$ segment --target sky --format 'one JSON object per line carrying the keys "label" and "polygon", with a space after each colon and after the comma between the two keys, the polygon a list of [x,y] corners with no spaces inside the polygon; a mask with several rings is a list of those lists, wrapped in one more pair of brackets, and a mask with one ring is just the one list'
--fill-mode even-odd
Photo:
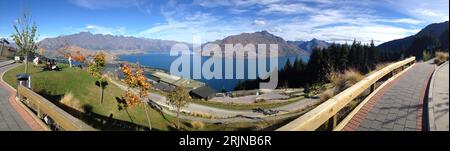
{"label": "sky", "polygon": [[185,0],[181,1],[169,0],[0,0],[0,36],[9,38],[13,31],[12,27],[19,16],[26,12],[30,13],[37,26],[40,40],[45,38],[73,34],[84,31],[88,31],[95,34],[108,34],[180,41],[192,43],[194,36],[200,36],[203,42],[212,41],[232,35],[266,30],[287,40],[310,40],[314,38],[331,42],[343,43],[355,40],[367,43],[372,40],[377,44],[391,40],[405,37],[416,33],[429,24],[441,22],[449,20],[449,0],[443,0],[304,0]]}

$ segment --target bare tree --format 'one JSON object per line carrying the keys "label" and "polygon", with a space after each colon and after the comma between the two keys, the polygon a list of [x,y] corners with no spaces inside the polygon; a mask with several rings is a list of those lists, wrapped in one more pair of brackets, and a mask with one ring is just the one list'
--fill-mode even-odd
{"label": "bare tree", "polygon": [[38,35],[36,34],[37,32],[37,27],[34,21],[32,24],[31,16],[27,13],[24,13],[22,17],[18,18],[13,26],[15,31],[15,33],[11,36],[12,38],[15,42],[20,53],[24,55],[25,61],[25,73],[28,73],[28,57],[29,53],[33,53],[37,48]]}

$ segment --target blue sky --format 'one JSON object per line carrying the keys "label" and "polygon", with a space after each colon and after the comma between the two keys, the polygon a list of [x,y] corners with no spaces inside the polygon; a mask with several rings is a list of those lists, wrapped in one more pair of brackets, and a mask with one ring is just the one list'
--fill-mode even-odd
{"label": "blue sky", "polygon": [[192,36],[200,36],[204,42],[223,38],[227,36],[247,32],[266,30],[287,40],[308,40],[316,38],[332,42],[350,42],[354,39],[364,42],[368,42],[373,39],[376,44],[414,34],[427,25],[433,23],[449,20],[449,0],[344,0],[340,1],[324,0],[187,0],[183,1],[163,0],[0,0],[0,37],[9,37],[12,33],[12,26],[16,19],[24,12],[31,12],[33,18],[38,25],[39,39],[77,33],[83,31],[89,31],[93,33],[119,35],[192,42]]}

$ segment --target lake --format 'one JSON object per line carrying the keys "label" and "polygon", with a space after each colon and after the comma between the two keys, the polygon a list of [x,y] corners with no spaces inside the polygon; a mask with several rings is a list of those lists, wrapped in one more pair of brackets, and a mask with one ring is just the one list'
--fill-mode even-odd
{"label": "lake", "polygon": [[[170,72],[170,68],[173,61],[181,56],[171,56],[168,54],[160,53],[158,54],[151,54],[131,55],[127,55],[119,56],[119,60],[134,63],[138,62],[142,65],[165,70]],[[240,79],[232,78],[234,79],[224,79],[226,78],[218,79],[207,79],[202,76],[201,79],[194,79],[205,83],[216,90],[219,91],[223,89],[230,91],[234,89]],[[278,68],[282,68],[288,59],[289,59],[292,64],[297,56],[279,56],[278,59]],[[231,60],[234,62],[234,69],[236,69],[236,60],[244,61],[244,79],[248,79],[248,63],[249,59],[238,59]],[[201,59],[202,64],[211,57],[202,56]],[[309,56],[300,56],[305,63],[309,60]],[[188,78],[192,79],[192,54],[190,55],[191,65],[191,74]],[[225,66],[225,59],[233,59],[231,58],[222,58],[222,65]],[[225,77],[225,70],[222,66],[222,70],[223,76],[221,77]],[[269,66],[269,59],[267,59],[266,68],[270,67]],[[257,59],[250,59],[254,61]],[[216,59],[221,59],[219,58],[213,58]],[[180,76],[182,75],[174,74]]]}

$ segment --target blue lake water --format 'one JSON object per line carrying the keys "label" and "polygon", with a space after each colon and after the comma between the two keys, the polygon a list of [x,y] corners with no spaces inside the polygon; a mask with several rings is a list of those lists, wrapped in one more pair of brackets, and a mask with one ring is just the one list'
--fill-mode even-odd
{"label": "blue lake water", "polygon": [[[171,56],[168,54],[163,54],[155,54],[133,55],[127,55],[119,56],[120,61],[127,61],[131,63],[135,63],[139,61],[140,64],[154,68],[162,69],[170,72],[170,69],[172,62],[182,56]],[[209,86],[219,91],[223,89],[228,90],[233,90],[239,80],[244,80],[242,79],[236,79],[236,63],[238,60],[244,62],[244,69],[245,73],[243,73],[244,79],[248,79],[248,64],[249,60],[252,61],[256,61],[256,59],[234,59],[233,62],[234,62],[233,66],[235,70],[232,70],[234,74],[233,79],[225,79],[225,67],[222,67],[222,73],[223,75],[221,79],[207,79],[203,76],[201,76],[201,79],[194,79],[201,81],[205,83]],[[282,56],[283,57],[278,57],[278,67],[282,68],[288,59],[289,59],[292,64],[297,56]],[[191,73],[189,77],[185,77],[188,78],[193,79],[192,72],[193,69],[192,66],[193,55],[190,55],[191,65],[190,69]],[[202,55],[201,60],[202,65],[211,57],[207,57],[203,56]],[[301,57],[304,62],[306,62],[309,60],[309,56],[299,56],[297,57]],[[225,59],[233,59],[231,58],[222,58],[222,65],[225,66],[225,61],[231,61]],[[269,69],[269,65],[270,59],[266,59],[266,68]],[[181,65],[178,70],[182,70]],[[215,70],[212,66],[211,71]],[[257,74],[257,68],[252,70],[255,70]],[[176,74],[175,75],[181,76],[183,75]],[[219,59],[218,57],[213,59]]]}

